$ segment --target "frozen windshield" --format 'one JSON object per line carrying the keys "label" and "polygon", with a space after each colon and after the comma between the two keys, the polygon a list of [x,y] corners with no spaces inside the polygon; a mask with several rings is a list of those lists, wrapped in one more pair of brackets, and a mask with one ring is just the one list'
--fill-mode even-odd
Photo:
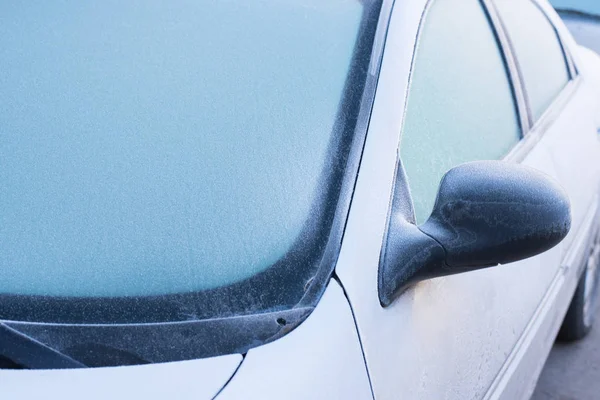
{"label": "frozen windshield", "polygon": [[328,156],[361,21],[363,4],[357,0],[151,1],[120,1],[84,2],[71,0],[58,2],[2,1],[0,10],[0,294],[94,297],[162,295],[218,288],[256,275],[282,258],[306,232],[318,196],[325,191],[323,176],[331,161]]}

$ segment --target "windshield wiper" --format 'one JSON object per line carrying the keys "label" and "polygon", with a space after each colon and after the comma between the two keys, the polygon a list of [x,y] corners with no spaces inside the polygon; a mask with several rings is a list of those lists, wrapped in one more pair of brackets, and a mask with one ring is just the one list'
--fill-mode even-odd
{"label": "windshield wiper", "polygon": [[85,368],[85,365],[34,339],[0,322],[0,358],[4,358],[9,360],[19,367],[27,369],[50,369],[73,368]]}

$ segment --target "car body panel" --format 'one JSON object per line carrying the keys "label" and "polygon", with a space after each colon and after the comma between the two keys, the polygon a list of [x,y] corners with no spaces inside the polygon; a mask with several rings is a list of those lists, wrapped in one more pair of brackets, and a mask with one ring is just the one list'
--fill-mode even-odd
{"label": "car body panel", "polygon": [[[377,268],[387,220],[388,207],[391,195],[408,80],[419,22],[425,6],[424,0],[395,4],[388,35],[375,102],[357,184],[336,271],[344,286],[354,310],[376,399],[413,398],[459,399],[481,398],[485,396],[520,340],[547,294],[556,285],[555,278],[561,270],[561,262],[581,225],[596,192],[597,170],[581,173],[581,181],[570,183],[568,177],[578,173],[571,164],[584,147],[589,147],[580,164],[591,163],[596,151],[590,132],[590,113],[585,110],[576,110],[581,102],[593,103],[595,99],[584,88],[557,101],[558,113],[544,118],[522,142],[530,142],[507,156],[507,160],[531,166],[559,180],[565,186],[574,205],[573,231],[565,242],[538,256],[504,266],[421,282],[406,292],[388,308],[381,308],[377,294]],[[542,361],[555,335],[555,325],[549,324],[540,332],[546,338],[545,347],[534,354]],[[566,309],[570,297],[567,292],[558,310]],[[564,150],[564,140],[579,141]],[[538,377],[534,374],[527,374],[528,386]],[[577,88],[579,84],[573,82],[568,86]]]}
{"label": "car body panel", "polygon": [[562,262],[561,268],[555,276],[551,285],[524,332],[483,399],[501,399],[505,400],[522,399],[529,399],[535,389],[536,383],[545,363],[579,280],[581,269],[594,230],[600,228],[600,206],[599,199],[597,196],[589,209],[585,219]]}
{"label": "car body panel", "polygon": [[283,398],[292,400],[299,399],[367,399],[372,398],[370,386],[358,336],[350,307],[339,284],[332,278],[318,306],[305,322],[289,334],[281,339],[249,351],[236,374],[217,398],[221,400],[246,398],[277,399]]}
{"label": "car body panel", "polygon": [[524,332],[486,395],[485,399],[529,399],[535,388],[536,383],[578,283],[584,261],[590,244],[589,240],[600,225],[598,190],[600,186],[600,144],[598,134],[600,103],[600,61],[597,54],[576,44],[556,13],[546,2],[539,3],[556,27],[563,42],[573,59],[580,75],[571,84],[532,131],[530,139],[539,141],[538,145],[548,148],[557,173],[555,177],[569,193],[572,210],[573,228],[562,243],[563,253],[560,269],[554,277],[552,283]]}
{"label": "car body panel", "polygon": [[0,370],[0,394],[7,399],[12,398],[19,399],[60,398],[65,400],[86,399],[93,400],[118,399],[122,398],[159,399],[175,398],[180,399],[210,399],[219,391],[235,372],[242,360],[242,356],[236,354],[218,357],[169,363],[133,366],[79,369],[49,370]]}

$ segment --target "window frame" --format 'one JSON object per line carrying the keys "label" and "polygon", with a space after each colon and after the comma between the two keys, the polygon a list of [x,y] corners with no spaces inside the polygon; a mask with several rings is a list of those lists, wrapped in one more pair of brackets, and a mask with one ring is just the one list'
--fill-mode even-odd
{"label": "window frame", "polygon": [[522,72],[517,59],[515,56],[510,38],[505,29],[502,21],[492,0],[479,0],[486,13],[498,45],[503,56],[505,63],[512,90],[521,130],[521,141],[531,127],[531,111],[530,106],[523,82]]}
{"label": "window frame", "polygon": [[496,0],[481,0],[489,14],[499,38],[503,38],[500,42],[507,60],[511,60],[507,63],[511,71],[511,76],[514,80],[513,85],[519,88],[515,90],[515,96],[523,95],[519,107],[519,113],[522,113],[525,124],[522,130],[522,139],[504,159],[519,162],[527,155],[560,114],[580,83],[580,76],[572,54],[564,39],[564,35],[557,27],[545,8],[540,4],[539,0],[522,0],[532,2],[536,8],[540,11],[553,28],[562,51],[569,77],[569,81],[544,112],[536,122],[531,108],[529,95],[527,91],[519,61],[505,25],[496,6]]}
{"label": "window frame", "polygon": [[[522,147],[530,127],[528,118],[530,114],[526,100],[526,94],[522,85],[517,61],[509,47],[509,39],[504,30],[498,28],[501,21],[491,0],[477,0],[481,6],[489,24],[502,58],[513,97],[516,115],[520,130],[518,140],[504,155],[500,160],[506,160],[513,157],[514,152],[519,152]],[[405,103],[399,128],[402,132],[406,121],[406,101],[411,90],[416,56],[423,27],[433,3],[439,0],[426,0],[415,37],[411,57],[411,64],[407,79],[408,83],[404,93]],[[403,186],[410,202],[411,223],[416,224],[416,217],[414,209],[414,201],[411,186],[408,182],[404,168],[404,163],[401,156],[402,133],[398,145],[398,156],[395,175],[395,186]],[[394,205],[396,195],[393,193],[390,199],[387,223],[389,227],[389,215]]]}

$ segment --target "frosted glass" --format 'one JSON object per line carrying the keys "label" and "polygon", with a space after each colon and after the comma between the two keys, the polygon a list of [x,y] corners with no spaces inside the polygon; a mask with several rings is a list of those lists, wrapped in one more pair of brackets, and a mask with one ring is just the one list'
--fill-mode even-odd
{"label": "frosted glass", "polygon": [[484,159],[498,159],[504,156],[519,139],[520,131],[512,92],[502,55],[483,9],[478,0],[436,0],[432,4],[421,28],[409,92],[401,143],[401,157],[408,177],[418,223],[424,222],[431,212],[441,177],[452,167],[465,162]]}
{"label": "frosted glass", "polygon": [[357,1],[340,0],[170,1],[4,1],[0,2],[0,259],[0,293],[64,296],[110,296],[153,295],[194,291],[222,286],[255,275],[281,258],[300,235],[315,198],[323,188],[318,187],[360,22],[363,6]]}
{"label": "frosted glass", "polygon": [[560,9],[565,9],[574,10],[600,15],[600,2],[597,0],[550,0],[550,2],[555,8]]}
{"label": "frosted glass", "polygon": [[563,51],[554,28],[540,9],[531,0],[502,0],[496,2],[498,10],[507,30],[522,72],[526,90],[535,121],[541,116],[569,81],[569,74]]}

